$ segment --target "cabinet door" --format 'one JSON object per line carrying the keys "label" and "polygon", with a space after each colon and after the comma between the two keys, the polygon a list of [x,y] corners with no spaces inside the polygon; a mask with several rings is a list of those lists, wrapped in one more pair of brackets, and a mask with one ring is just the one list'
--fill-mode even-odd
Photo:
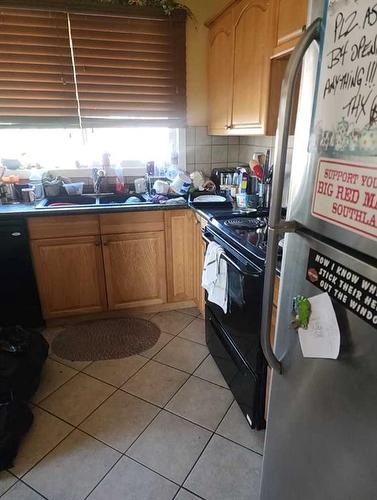
{"label": "cabinet door", "polygon": [[166,303],[165,239],[163,231],[141,233],[109,235],[102,236],[108,301],[110,310],[114,310]]}
{"label": "cabinet door", "polygon": [[277,0],[278,16],[277,36],[276,41],[276,46],[284,46],[287,50],[294,47],[297,41],[297,38],[300,37],[305,28],[307,13],[307,0]]}
{"label": "cabinet door", "polygon": [[273,17],[272,0],[242,0],[233,9],[234,37],[234,75],[232,121],[232,130],[238,133],[263,134],[265,130],[268,102],[269,86],[270,57],[273,44]]}
{"label": "cabinet door", "polygon": [[210,26],[209,37],[208,73],[209,83],[209,103],[208,107],[209,117],[209,133],[216,135],[223,135],[227,134],[231,119],[230,113],[231,109],[231,95],[233,67],[232,11],[228,10]]}
{"label": "cabinet door", "polygon": [[61,238],[32,241],[31,245],[34,264],[42,306],[45,319],[70,315],[100,312],[107,308],[100,237],[96,236],[86,236],[84,237]]}
{"label": "cabinet door", "polygon": [[167,261],[167,281],[168,303],[193,300],[194,296],[194,275],[193,270],[194,250],[193,231],[192,214],[191,210],[173,210],[165,212],[166,255]]}

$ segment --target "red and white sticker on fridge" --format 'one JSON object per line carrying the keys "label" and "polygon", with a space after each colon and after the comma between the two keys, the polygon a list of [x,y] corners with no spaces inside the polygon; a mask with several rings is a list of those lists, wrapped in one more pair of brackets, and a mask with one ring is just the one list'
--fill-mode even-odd
{"label": "red and white sticker on fridge", "polygon": [[313,198],[312,211],[313,216],[372,239],[377,239],[377,165],[363,164],[323,158],[319,160]]}

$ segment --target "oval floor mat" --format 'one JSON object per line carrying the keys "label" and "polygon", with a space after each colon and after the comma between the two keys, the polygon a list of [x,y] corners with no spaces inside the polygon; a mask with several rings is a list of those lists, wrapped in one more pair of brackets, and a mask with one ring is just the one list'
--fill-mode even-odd
{"label": "oval floor mat", "polygon": [[131,317],[129,318],[121,318],[97,320],[68,326],[54,338],[51,347],[53,353],[62,358],[72,361],[94,361],[110,359],[117,359],[126,357],[140,353],[154,346],[160,335],[160,330],[156,325],[147,320]]}

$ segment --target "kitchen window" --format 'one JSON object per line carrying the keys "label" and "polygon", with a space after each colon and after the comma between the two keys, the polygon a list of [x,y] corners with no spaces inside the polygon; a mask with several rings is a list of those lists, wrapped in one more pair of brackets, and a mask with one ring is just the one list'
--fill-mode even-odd
{"label": "kitchen window", "polygon": [[[101,166],[104,153],[110,155],[110,164],[115,167],[123,166],[125,175],[144,175],[146,170],[146,163],[152,160],[155,164],[156,170],[162,177],[168,175],[170,170],[175,170],[177,163],[184,168],[181,164],[185,156],[179,152],[185,146],[182,142],[183,130],[162,127],[117,128],[72,129],[6,129],[0,130],[0,159],[4,166],[10,163],[19,168],[14,173],[27,175],[27,171],[34,167],[46,170],[62,169],[68,171],[70,177],[78,177],[87,175],[85,169]],[[9,169],[8,174],[13,173]]]}
{"label": "kitchen window", "polygon": [[[0,2],[0,127],[66,127],[83,128],[137,126],[181,127],[185,125],[186,95],[185,52],[185,11],[178,11],[167,17],[158,11],[127,7],[110,9],[105,5],[99,10],[82,11],[74,7],[66,10],[43,7],[38,8],[7,8],[12,2]],[[37,0],[29,5],[45,5]],[[74,5],[74,2],[59,2],[65,4]]]}

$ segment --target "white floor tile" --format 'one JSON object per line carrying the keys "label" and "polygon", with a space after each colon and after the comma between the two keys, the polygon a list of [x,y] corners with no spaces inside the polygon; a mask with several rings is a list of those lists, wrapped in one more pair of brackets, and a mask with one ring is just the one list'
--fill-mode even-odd
{"label": "white floor tile", "polygon": [[73,425],[78,425],[109,396],[117,389],[82,373],[80,373],[70,380],[64,385],[41,403],[40,406]]}
{"label": "white floor tile", "polygon": [[33,408],[34,420],[33,425],[22,441],[11,472],[20,478],[27,472],[60,442],[73,430],[72,426],[54,416],[39,408]]}
{"label": "white floor tile", "polygon": [[167,344],[175,337],[173,335],[162,332],[161,332],[160,336],[156,344],[151,348],[147,350],[139,354],[150,359],[154,356]]}
{"label": "white floor tile", "polygon": [[41,376],[41,381],[37,391],[33,398],[33,402],[37,404],[48,396],[75,375],[77,374],[77,371],[67,366],[49,358],[45,362]]}
{"label": "white floor tile", "polygon": [[120,457],[119,453],[78,430],[76,430],[61,443],[26,475],[23,480],[50,500],[82,500],[100,481]]}
{"label": "white floor tile", "polygon": [[157,325],[161,330],[163,332],[175,335],[179,334],[193,319],[193,317],[178,311],[164,311],[166,312],[161,312],[154,316],[151,321]]}
{"label": "white floor tile", "polygon": [[0,474],[0,496],[6,492],[10,487],[16,483],[17,479],[16,477],[11,474],[7,471],[1,471]]}
{"label": "white floor tile", "polygon": [[19,481],[9,490],[2,496],[2,500],[43,500],[43,497],[26,485]]}
{"label": "white floor tile", "polygon": [[205,329],[205,321],[201,319],[196,318],[179,334],[179,337],[199,343],[206,346]]}
{"label": "white floor tile", "polygon": [[130,393],[157,405],[163,407],[185,382],[189,375],[172,367],[163,365],[152,360],[146,365],[134,376],[123,385],[122,389]]}
{"label": "white floor tile", "polygon": [[85,373],[117,387],[119,387],[123,384],[147,362],[146,358],[136,355],[121,359],[103,360],[94,362],[82,371]]}
{"label": "white floor tile", "polygon": [[117,391],[91,415],[80,425],[81,429],[105,443],[124,453],[137,437],[138,437],[157,414],[159,410],[158,408],[122,391]]}
{"label": "white floor tile", "polygon": [[192,376],[182,387],[167,405],[166,409],[178,415],[188,419],[211,430],[215,430],[227,411],[233,400],[233,395],[229,390]]}
{"label": "white floor tile", "polygon": [[192,374],[195,370],[208,354],[208,350],[207,347],[187,340],[176,337],[153,358],[155,360],[165,364],[185,371]]}
{"label": "white floor tile", "polygon": [[215,435],[211,440],[184,484],[186,488],[207,500],[227,500],[231,499],[244,500],[259,500],[261,465],[262,459],[259,455],[221,437]]}
{"label": "white floor tile", "polygon": [[204,448],[209,439],[211,434],[207,431],[179,417],[163,411],[156,418],[136,442],[132,446],[126,454],[134,459],[175,482],[181,484]]}
{"label": "white floor tile", "polygon": [[244,415],[243,414],[236,401],[234,402],[224,418],[216,432],[216,433],[221,435],[256,452],[263,454],[265,434],[264,430],[257,431],[252,429],[248,424]]}
{"label": "white floor tile", "polygon": [[175,498],[175,500],[197,500],[200,498],[198,497],[192,493],[184,489],[181,489],[178,494]]}
{"label": "white floor tile", "polygon": [[94,491],[89,495],[88,500],[102,500],[106,499],[113,500],[169,500],[173,499],[179,487],[168,480],[153,472],[132,460],[127,457],[123,457],[115,466]]}
{"label": "white floor tile", "polygon": [[194,375],[198,377],[223,387],[228,388],[228,385],[223,376],[221,372],[213,358],[210,353],[208,356],[195,371]]}

